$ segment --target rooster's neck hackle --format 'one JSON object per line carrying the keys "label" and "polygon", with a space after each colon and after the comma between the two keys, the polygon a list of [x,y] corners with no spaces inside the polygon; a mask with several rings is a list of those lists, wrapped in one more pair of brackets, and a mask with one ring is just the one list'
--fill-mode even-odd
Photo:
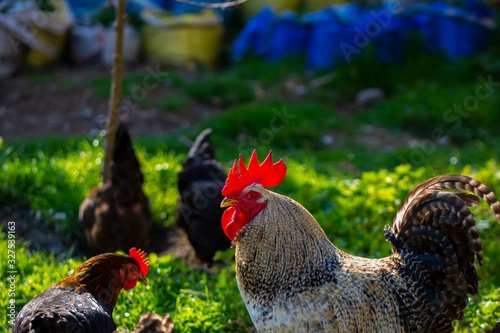
{"label": "rooster's neck hackle", "polygon": [[67,277],[54,285],[50,288],[60,288],[72,290],[79,293],[83,293],[87,292],[93,295],[97,300],[101,300],[109,309],[112,312],[116,304],[119,294],[123,288],[123,284],[120,277],[120,269],[125,265],[131,263],[138,265],[136,260],[129,256],[111,253],[107,253],[90,258],[86,261]]}
{"label": "rooster's neck hackle", "polygon": [[[241,288],[246,289],[266,301],[277,299],[290,291],[286,286],[293,285],[295,293],[311,288],[315,285],[314,277],[308,278],[300,273],[307,271],[316,271],[325,273],[325,278],[334,281],[335,279],[332,268],[338,265],[343,253],[330,242],[324,232],[311,214],[302,206],[292,199],[264,189],[263,194],[267,199],[267,205],[238,235],[236,245],[237,279],[241,284]],[[284,279],[288,280],[289,284],[278,283]]]}

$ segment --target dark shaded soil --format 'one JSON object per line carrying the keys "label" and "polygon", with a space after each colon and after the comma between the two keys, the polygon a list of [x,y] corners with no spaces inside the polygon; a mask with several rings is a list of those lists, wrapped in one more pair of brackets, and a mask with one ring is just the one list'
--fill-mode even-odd
{"label": "dark shaded soil", "polygon": [[[101,130],[105,129],[108,110],[108,99],[97,97],[89,82],[94,78],[108,75],[110,71],[93,68],[88,70],[64,69],[33,75],[19,75],[0,81],[0,135],[4,140],[19,139],[30,139],[46,136],[70,136],[87,135],[94,136]],[[132,97],[124,97],[119,108],[119,120],[128,124],[132,137],[160,135],[181,127],[186,127],[211,114],[212,110],[202,106],[191,100],[187,100],[187,104],[182,109],[174,111],[167,111],[157,108],[157,102],[164,96],[177,96],[181,93],[179,89],[168,84],[166,79],[166,83],[156,84],[150,90],[139,84],[134,85],[137,94]],[[198,74],[189,72],[183,75],[190,79]],[[140,102],[147,98],[150,103],[146,106]],[[146,86],[153,86],[154,81],[145,81]],[[149,66],[145,66],[134,71],[141,72]],[[149,74],[144,70],[144,78]]]}
{"label": "dark shaded soil", "polygon": [[4,230],[8,222],[12,221],[15,222],[15,234],[17,243],[24,243],[29,250],[38,251],[42,250],[49,253],[53,253],[57,256],[70,256],[80,258],[86,255],[83,247],[78,240],[58,233],[52,228],[46,226],[43,222],[41,214],[34,211],[30,210],[27,204],[19,204],[14,206],[7,206],[0,209],[0,217],[1,225]]}
{"label": "dark shaded soil", "polygon": [[[54,227],[48,226],[47,223],[43,223],[43,219],[40,213],[30,210],[27,204],[20,204],[13,206],[7,206],[0,208],[0,214],[1,228],[5,233],[7,224],[10,220],[15,222],[15,232],[17,243],[23,243],[29,251],[44,251],[48,253],[53,253],[55,256],[81,258],[91,256],[84,242],[76,236],[70,236],[57,232]],[[184,231],[176,226],[166,227],[158,223],[153,223],[151,234],[150,244],[144,250],[148,253],[153,252],[161,256],[168,254],[172,254],[188,261],[193,261],[195,258],[193,249],[190,244]]]}

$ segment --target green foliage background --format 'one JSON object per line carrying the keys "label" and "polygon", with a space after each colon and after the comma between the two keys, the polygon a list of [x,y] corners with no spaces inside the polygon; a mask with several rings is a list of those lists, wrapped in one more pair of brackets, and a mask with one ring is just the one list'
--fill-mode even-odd
{"label": "green foliage background", "polygon": [[[214,128],[213,142],[221,162],[228,169],[240,152],[248,160],[252,149],[257,148],[261,160],[271,148],[276,159],[282,157],[289,168],[285,181],[273,190],[292,197],[311,211],[335,245],[350,253],[375,258],[390,255],[390,247],[383,237],[383,226],[390,224],[399,206],[410,190],[421,182],[438,174],[459,173],[474,176],[500,194],[500,172],[497,165],[500,137],[498,132],[500,91],[498,87],[456,126],[445,118],[445,112],[474,94],[480,76],[500,81],[499,47],[475,57],[450,64],[443,58],[414,53],[402,64],[385,64],[382,78],[379,64],[369,55],[327,73],[307,73],[296,58],[268,64],[251,58],[222,72],[202,72],[202,80],[189,82],[174,74],[164,77],[183,93],[178,97],[155,102],[146,100],[142,104],[164,107],[166,112],[182,112],[192,100],[210,107],[223,107],[222,111],[191,128],[183,129],[160,138],[133,138],[146,181],[144,190],[150,199],[155,223],[172,225],[177,197],[176,177],[187,150],[178,140],[180,134],[193,139],[205,127]],[[78,206],[93,187],[99,183],[103,157],[103,135],[92,138],[49,138],[31,141],[0,141],[0,207],[25,202],[33,211],[40,211],[46,223],[62,234],[81,237],[82,228],[78,221]],[[149,254],[151,265],[148,288],[141,285],[121,295],[113,315],[119,328],[129,330],[134,328],[140,314],[145,312],[170,313],[179,332],[248,332],[253,327],[237,289],[232,256],[234,249],[218,254],[219,264],[207,270],[194,270],[188,263],[169,255],[160,258],[154,253]],[[483,267],[477,267],[480,281],[479,295],[471,298],[463,320],[456,324],[456,332],[482,332],[500,319],[500,225],[486,205],[474,208],[484,246],[485,260]],[[58,257],[42,252],[29,253],[19,241],[16,248],[16,306],[18,312],[26,302],[77,267],[83,261]],[[342,111],[339,105],[360,90],[372,86],[382,87],[388,96],[385,100],[365,109],[353,113]],[[390,147],[363,144],[359,139],[366,135],[367,125],[382,128],[393,141]],[[3,259],[0,263],[0,317],[5,319],[8,302],[7,262]],[[86,84],[105,102],[110,79],[98,77]],[[124,96],[130,96],[130,87],[141,82],[145,73],[138,72],[124,76]],[[308,88],[300,97],[293,96],[283,83],[291,78]],[[62,82],[55,73],[32,75],[33,84],[46,81]],[[7,258],[7,235],[0,236],[0,256]],[[412,134],[412,144],[397,145],[403,132]],[[313,88],[311,83],[327,74],[334,79]],[[336,138],[333,146],[324,142],[326,134]],[[6,321],[0,322],[2,332],[11,328]],[[62,212],[66,218],[53,219],[54,215]]]}

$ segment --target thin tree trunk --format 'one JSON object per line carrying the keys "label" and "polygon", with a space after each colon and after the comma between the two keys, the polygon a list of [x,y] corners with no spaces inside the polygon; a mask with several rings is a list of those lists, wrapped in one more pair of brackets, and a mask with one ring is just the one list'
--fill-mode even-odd
{"label": "thin tree trunk", "polygon": [[108,118],[108,124],[106,146],[102,178],[103,183],[109,182],[110,172],[110,164],[112,160],[115,142],[116,130],[116,121],[120,99],[122,86],[123,60],[123,45],[124,27],[126,19],[126,15],[125,11],[126,5],[126,0],[119,0],[116,12],[116,17],[114,25],[116,30],[116,43],[114,61],[112,72],[113,74],[109,101]]}

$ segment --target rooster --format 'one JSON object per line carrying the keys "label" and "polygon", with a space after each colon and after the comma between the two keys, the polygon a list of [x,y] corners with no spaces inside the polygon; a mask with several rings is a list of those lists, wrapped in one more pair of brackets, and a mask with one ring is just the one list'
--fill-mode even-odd
{"label": "rooster", "polygon": [[96,254],[121,250],[125,251],[132,247],[145,247],[149,242],[151,223],[151,212],[148,199],[141,188],[144,181],[139,162],[134,154],[131,139],[125,126],[120,124],[116,132],[115,144],[112,161],[110,168],[110,181],[93,189],[89,195],[80,205],[79,216],[84,225],[86,241],[91,251]]}
{"label": "rooster", "polygon": [[182,227],[186,232],[189,240],[199,259],[204,262],[211,262],[216,251],[224,250],[230,247],[230,241],[225,235],[220,223],[224,210],[218,206],[223,198],[221,192],[226,178],[226,174],[221,165],[215,158],[215,151],[210,140],[212,129],[206,129],[198,135],[182,165],[182,169],[178,176],[178,188],[180,196],[176,213],[176,224]]}
{"label": "rooster", "polygon": [[[286,166],[282,160],[273,164],[271,152],[260,166],[254,150],[247,169],[241,155],[230,171],[223,192],[222,207],[227,207],[222,219],[222,225],[226,234],[236,245],[236,276],[239,290],[253,322],[259,332],[451,332],[453,321],[461,318],[468,301],[467,294],[477,295],[478,283],[474,263],[475,256],[481,265],[483,261],[482,246],[473,216],[467,206],[478,204],[478,198],[461,190],[471,191],[488,203],[500,220],[500,203],[485,185],[470,177],[459,175],[443,175],[428,180],[412,190],[398,211],[391,228],[385,230],[386,239],[393,244],[392,255],[381,259],[368,259],[345,253],[333,245],[312,215],[300,204],[289,198],[265,189],[280,184],[285,178]],[[444,189],[455,190],[461,193],[440,192]]]}
{"label": "rooster", "polygon": [[17,315],[13,328],[13,333],[36,333],[40,332],[63,333],[69,332],[90,333],[111,333],[115,329],[115,325],[112,314],[121,290],[130,290],[136,286],[137,280],[147,286],[146,276],[149,269],[149,263],[143,251],[132,248],[129,252],[130,256],[111,253],[102,254],[88,259],[66,278],[56,283],[27,303]]}

